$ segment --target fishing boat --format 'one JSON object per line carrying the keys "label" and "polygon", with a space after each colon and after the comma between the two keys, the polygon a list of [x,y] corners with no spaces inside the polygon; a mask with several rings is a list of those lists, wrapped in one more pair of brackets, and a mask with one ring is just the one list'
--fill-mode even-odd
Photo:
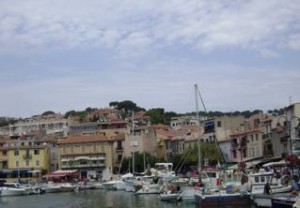
{"label": "fishing boat", "polygon": [[273,196],[271,199],[271,207],[274,208],[293,208],[295,203],[297,207],[297,205],[296,203],[299,198],[298,196],[287,195],[285,196]]}
{"label": "fishing boat", "polygon": [[219,189],[212,189],[204,190],[206,189],[198,190],[195,195],[196,204],[200,206],[201,207],[220,207],[229,206],[250,207],[251,203],[250,192],[248,192],[246,183],[242,185],[238,186],[232,185],[227,185],[226,189],[222,189],[221,185]]}
{"label": "fishing boat", "polygon": [[[248,175],[250,180],[251,192],[251,198],[252,198],[255,205],[261,207],[259,206],[266,207],[271,207],[271,199],[273,196],[277,196],[281,195],[285,193],[288,194],[292,189],[289,176],[283,175],[282,177],[276,178],[274,177],[274,173],[271,171],[266,171],[262,170],[264,171],[260,171],[257,173],[253,173]],[[271,191],[271,193],[270,194],[264,193],[264,188],[266,183],[268,183],[270,187]]]}

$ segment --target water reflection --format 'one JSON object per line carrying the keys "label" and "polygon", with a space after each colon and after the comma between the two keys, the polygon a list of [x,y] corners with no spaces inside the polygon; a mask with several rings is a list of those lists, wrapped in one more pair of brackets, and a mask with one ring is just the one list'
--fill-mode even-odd
{"label": "water reflection", "polygon": [[102,208],[142,208],[140,207],[147,208],[181,208],[179,207],[189,208],[196,207],[192,204],[162,202],[158,200],[158,195],[135,195],[132,193],[117,191],[91,190],[86,191],[75,193],[57,193],[49,194],[24,196],[12,197],[0,197],[0,207],[3,208],[46,208],[97,208],[101,207]]}

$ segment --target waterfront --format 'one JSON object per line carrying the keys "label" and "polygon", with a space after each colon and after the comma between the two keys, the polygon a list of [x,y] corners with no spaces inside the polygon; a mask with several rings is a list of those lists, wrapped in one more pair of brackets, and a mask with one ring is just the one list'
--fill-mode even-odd
{"label": "waterfront", "polygon": [[149,208],[154,208],[158,207],[163,208],[193,208],[196,206],[194,204],[182,203],[184,202],[174,203],[162,202],[158,199],[158,195],[154,194],[144,195],[134,195],[133,193],[120,191],[107,191],[99,189],[100,190],[90,190],[78,192],[57,193],[36,195],[21,196],[11,197],[0,197],[0,207],[3,208],[97,208],[101,207],[106,208]]}

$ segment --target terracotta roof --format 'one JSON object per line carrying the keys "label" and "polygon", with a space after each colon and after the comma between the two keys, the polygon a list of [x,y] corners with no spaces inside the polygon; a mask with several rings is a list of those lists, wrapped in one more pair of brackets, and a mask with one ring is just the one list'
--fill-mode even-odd
{"label": "terracotta roof", "polygon": [[171,130],[167,131],[162,129],[157,129],[156,132],[157,135],[161,135],[165,137],[170,139],[171,138],[177,135],[176,132],[176,131]]}
{"label": "terracotta roof", "polygon": [[157,130],[158,129],[170,130],[169,129],[171,128],[169,126],[162,124],[156,124],[152,125],[153,128]]}
{"label": "terracotta roof", "polygon": [[125,140],[125,133],[120,133],[115,136],[115,140]]}
{"label": "terracotta roof", "polygon": [[63,144],[80,143],[96,142],[111,141],[107,136],[99,135],[93,135],[91,136],[79,136],[69,137],[64,139],[60,139],[58,143],[59,144]]}

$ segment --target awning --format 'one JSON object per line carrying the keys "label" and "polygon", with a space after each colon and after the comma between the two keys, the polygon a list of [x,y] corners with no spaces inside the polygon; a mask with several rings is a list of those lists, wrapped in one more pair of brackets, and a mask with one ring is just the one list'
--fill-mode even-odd
{"label": "awning", "polygon": [[79,175],[79,171],[77,170],[57,170],[59,171],[55,171],[47,174],[42,177],[48,178],[53,177],[59,177],[74,176]]}
{"label": "awning", "polygon": [[[244,162],[246,166],[244,167],[246,168],[250,168],[257,165],[258,164],[262,162],[262,160],[256,160],[254,161],[248,162]],[[230,170],[238,169],[239,168],[239,164],[240,163],[236,164],[227,168]]]}

